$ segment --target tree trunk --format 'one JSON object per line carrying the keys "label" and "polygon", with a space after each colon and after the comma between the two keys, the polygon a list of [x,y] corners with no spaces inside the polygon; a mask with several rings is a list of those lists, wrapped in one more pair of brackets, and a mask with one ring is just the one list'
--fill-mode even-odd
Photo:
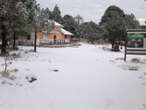
{"label": "tree trunk", "polygon": [[2,34],[1,32],[2,42],[1,51],[1,55],[5,55],[6,54],[7,40],[6,35],[7,37],[7,33],[4,25],[2,25]]}
{"label": "tree trunk", "polygon": [[110,42],[112,43],[112,52],[114,49],[115,42],[114,41]]}
{"label": "tree trunk", "polygon": [[13,36],[13,49],[16,49],[16,33],[14,31]]}
{"label": "tree trunk", "polygon": [[120,51],[119,47],[119,43],[114,41],[112,41],[112,51]]}
{"label": "tree trunk", "polygon": [[35,32],[34,45],[34,52],[36,52],[36,50],[37,44],[36,46],[37,40],[37,32],[35,28]]}

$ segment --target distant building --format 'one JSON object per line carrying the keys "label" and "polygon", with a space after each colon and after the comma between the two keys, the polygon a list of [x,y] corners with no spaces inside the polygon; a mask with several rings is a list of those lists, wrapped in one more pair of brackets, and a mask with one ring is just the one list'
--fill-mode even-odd
{"label": "distant building", "polygon": [[[48,22],[52,24],[52,29],[49,31],[45,31],[37,32],[37,45],[60,45],[68,43],[72,42],[71,41],[71,39],[73,35],[74,34],[70,32],[64,29],[63,30],[63,25],[60,24],[55,21],[49,20]],[[35,35],[33,31],[31,34],[32,35],[22,36],[18,36],[18,40],[17,38],[18,44],[27,45],[32,45],[34,41],[34,37]]]}
{"label": "distant building", "polygon": [[34,37],[32,35],[33,33],[29,34],[17,34],[16,37],[16,43],[19,45],[25,45],[29,46],[33,45],[34,39],[33,41]]}
{"label": "distant building", "polygon": [[53,26],[50,32],[45,31],[41,32],[38,32],[37,35],[38,40],[37,38],[38,45],[45,44],[55,44],[59,45],[62,44],[69,43],[71,42],[71,38],[73,35],[72,33],[64,29],[63,30],[63,25],[60,24],[54,21],[50,21],[48,22],[52,22]]}

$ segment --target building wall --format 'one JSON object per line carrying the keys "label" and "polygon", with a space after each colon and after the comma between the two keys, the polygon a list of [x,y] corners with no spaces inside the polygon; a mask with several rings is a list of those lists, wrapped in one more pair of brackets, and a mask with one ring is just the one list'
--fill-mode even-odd
{"label": "building wall", "polygon": [[20,45],[32,45],[33,43],[33,38],[32,40],[31,35],[17,35],[16,43]]}
{"label": "building wall", "polygon": [[[56,36],[56,40],[64,40],[65,38],[64,34],[60,33],[49,33],[48,36],[48,40],[54,40],[55,35]],[[44,37],[44,36],[43,32],[38,32],[37,35],[38,41],[40,39],[41,41]]]}
{"label": "building wall", "polygon": [[37,32],[37,38],[39,39],[43,39],[43,32]]}
{"label": "building wall", "polygon": [[54,40],[54,39],[56,35],[56,40],[64,40],[65,38],[65,36],[61,33],[51,33],[48,35],[48,39],[53,40]]}

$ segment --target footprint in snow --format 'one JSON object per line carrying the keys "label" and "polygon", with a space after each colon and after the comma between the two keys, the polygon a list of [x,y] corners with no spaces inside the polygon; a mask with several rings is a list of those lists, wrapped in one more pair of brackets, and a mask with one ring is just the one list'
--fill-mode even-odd
{"label": "footprint in snow", "polygon": [[146,108],[146,104],[142,104],[143,107]]}
{"label": "footprint in snow", "polygon": [[14,85],[12,83],[4,80],[4,81],[1,82],[1,84],[7,84],[11,86]]}
{"label": "footprint in snow", "polygon": [[26,71],[30,71],[29,67],[28,69],[27,67]]}
{"label": "footprint in snow", "polygon": [[53,69],[49,71],[57,72],[60,70],[57,69]]}
{"label": "footprint in snow", "polygon": [[142,76],[139,76],[141,77],[137,77],[142,80],[146,80],[146,77]]}
{"label": "footprint in snow", "polygon": [[114,103],[115,102],[111,99],[107,99],[104,105],[105,108],[110,108]]}
{"label": "footprint in snow", "polygon": [[144,86],[146,85],[146,82],[144,82],[142,83],[140,84]]}

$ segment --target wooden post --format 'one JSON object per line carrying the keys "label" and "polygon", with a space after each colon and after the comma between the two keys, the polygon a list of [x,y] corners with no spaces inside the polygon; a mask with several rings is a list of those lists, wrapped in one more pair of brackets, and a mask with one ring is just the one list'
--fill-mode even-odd
{"label": "wooden post", "polygon": [[1,28],[2,30],[1,35],[2,39],[1,37],[2,41],[1,39],[2,42],[1,49],[1,55],[5,55],[6,54],[7,44],[7,40],[6,36],[7,38],[7,33],[5,25],[2,25]]}
{"label": "wooden post", "polygon": [[127,33],[129,32],[127,31],[126,32],[125,46],[125,50],[124,55],[124,60],[126,63],[127,55],[127,46],[128,38],[126,37],[128,37]]}
{"label": "wooden post", "polygon": [[13,37],[13,49],[16,49],[16,34],[14,30]]}
{"label": "wooden post", "polygon": [[35,32],[34,45],[34,52],[38,51],[36,50],[37,44],[36,45],[37,41],[37,29],[35,27]]}
{"label": "wooden post", "polygon": [[127,39],[125,42],[125,51],[124,56],[124,60],[126,63],[127,55]]}

